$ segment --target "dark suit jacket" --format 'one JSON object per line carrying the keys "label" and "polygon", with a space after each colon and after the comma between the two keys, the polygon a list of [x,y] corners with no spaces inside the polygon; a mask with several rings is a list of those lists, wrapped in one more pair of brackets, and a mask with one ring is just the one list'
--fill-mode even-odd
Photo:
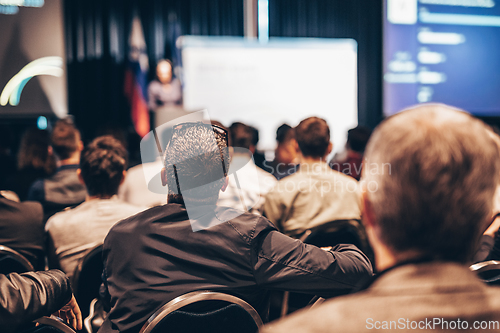
{"label": "dark suit jacket", "polygon": [[[282,235],[267,219],[256,215],[245,213],[224,223],[217,223],[209,228],[194,233],[185,208],[177,203],[152,208],[120,222],[111,229],[104,243],[103,254],[105,283],[107,290],[104,295],[110,303],[111,310],[99,332],[138,332],[147,319],[162,305],[180,295],[197,290],[214,290],[233,294],[244,299],[263,314],[268,304],[268,289],[290,290],[323,295],[351,290],[360,280],[371,276],[371,265],[362,252],[352,245],[342,245],[329,252]],[[211,212],[202,216],[211,221],[225,220],[226,214],[236,212],[228,208],[212,208]]]}
{"label": "dark suit jacket", "polygon": [[43,214],[42,206],[37,202],[17,202],[7,199],[0,195],[0,244],[11,248],[20,253],[29,260],[36,270],[44,270],[44,237]]}
{"label": "dark suit jacket", "polygon": [[76,171],[79,167],[78,165],[63,165],[58,168],[54,174],[47,178],[36,180],[30,188],[28,195],[28,200],[41,202],[44,212],[44,221],[46,221],[53,215],[58,212],[63,210],[68,207],[74,207],[82,203],[85,199],[87,194],[85,186],[79,181]]}
{"label": "dark suit jacket", "polygon": [[21,274],[12,273],[6,276],[0,273],[0,322],[1,332],[6,333],[23,332],[22,327],[32,325],[32,321],[43,316],[49,316],[66,304],[72,298],[72,292],[69,280],[63,272],[56,270],[33,272]]}
{"label": "dark suit jacket", "polygon": [[[367,290],[353,295],[340,297],[326,302],[314,310],[303,310],[281,321],[271,323],[263,329],[264,333],[293,333],[362,332],[371,332],[377,329],[385,331],[408,331],[429,332],[444,331],[457,332],[458,328],[452,329],[460,319],[461,331],[466,324],[471,332],[475,325],[490,325],[489,329],[476,330],[482,332],[497,332],[500,327],[500,288],[490,287],[484,284],[466,267],[450,263],[437,263],[409,264],[395,268],[381,275]],[[492,321],[497,323],[488,323],[483,321]]]}

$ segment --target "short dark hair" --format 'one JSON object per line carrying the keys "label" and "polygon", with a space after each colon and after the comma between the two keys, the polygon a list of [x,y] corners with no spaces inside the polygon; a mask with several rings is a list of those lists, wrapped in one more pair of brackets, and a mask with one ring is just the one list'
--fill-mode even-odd
{"label": "short dark hair", "polygon": [[95,139],[88,145],[84,148],[81,154],[80,163],[81,174],[86,186],[89,196],[112,196],[116,194],[123,177],[123,171],[126,170],[127,162],[127,151],[118,140],[109,135],[99,137]]}
{"label": "short dark hair", "polygon": [[[213,130],[211,126],[200,122],[189,126],[183,127],[174,132],[165,152],[165,163],[168,191],[168,202],[184,204],[186,197],[182,192],[183,185],[178,183],[178,179],[188,179],[194,184],[207,185],[207,180],[212,178],[213,174],[220,174],[220,176],[226,176],[229,168],[229,156],[227,143],[224,137]],[[198,187],[196,193],[190,193],[189,200],[204,205],[211,205],[217,202],[220,190],[225,181],[224,177],[208,182],[209,186]],[[226,174],[222,174],[220,170],[224,170]],[[173,167],[175,164],[175,171]]]}
{"label": "short dark hair", "polygon": [[54,156],[50,154],[48,149],[50,145],[50,135],[48,131],[39,129],[35,127],[27,129],[22,137],[18,153],[18,168],[19,170],[27,168],[27,169],[31,168],[37,170],[42,170],[49,176],[56,168],[56,162]]}
{"label": "short dark hair", "polygon": [[248,149],[254,144],[254,136],[255,134],[253,129],[249,126],[240,122],[236,122],[238,123],[233,123],[230,127],[231,142],[233,147],[238,147]]}
{"label": "short dark hair", "polygon": [[321,158],[326,154],[330,141],[330,130],[328,124],[324,119],[316,117],[310,117],[301,121],[295,129],[295,137],[302,154],[302,155],[317,158]]}
{"label": "short dark hair", "polygon": [[348,131],[347,142],[349,147],[354,151],[361,153],[363,153],[371,135],[371,129],[363,126],[358,126]]}
{"label": "short dark hair", "polygon": [[56,122],[52,131],[51,138],[51,143],[53,150],[58,157],[62,160],[70,158],[72,154],[78,151],[79,143],[81,139],[80,133],[73,123],[70,119],[61,119]]}
{"label": "short dark hair", "polygon": [[366,162],[363,169],[363,178],[367,188],[366,194],[373,209],[374,218],[380,229],[380,236],[383,241],[395,254],[413,251],[428,259],[463,262],[467,262],[475,251],[479,238],[491,217],[494,196],[500,176],[500,157],[498,147],[487,131],[484,123],[470,115],[447,106],[430,104],[420,106],[389,117],[374,131],[366,150]]}
{"label": "short dark hair", "polygon": [[276,132],[276,141],[279,143],[284,143],[294,137],[294,132],[293,128],[289,125],[285,123],[278,127],[277,131]]}

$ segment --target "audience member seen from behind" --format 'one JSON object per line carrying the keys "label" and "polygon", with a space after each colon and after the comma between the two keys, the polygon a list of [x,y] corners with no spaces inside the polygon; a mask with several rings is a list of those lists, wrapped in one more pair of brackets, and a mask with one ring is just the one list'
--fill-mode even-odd
{"label": "audience member seen from behind", "polygon": [[326,157],[332,151],[332,144],[330,140],[330,130],[325,120],[315,117],[310,117],[300,122],[295,129],[295,136],[299,150],[300,167],[298,171],[291,175],[278,181],[277,185],[268,193],[265,199],[264,210],[265,216],[287,235],[297,238],[307,230],[333,222],[353,220],[360,220],[360,212],[357,182],[352,178],[331,169],[325,161]]}
{"label": "audience member seen from behind", "polygon": [[357,180],[360,180],[363,163],[363,156],[366,145],[371,135],[371,131],[369,128],[362,126],[358,126],[349,130],[346,145],[344,151],[335,155],[329,164],[331,168],[344,174],[351,176]]}
{"label": "audience member seen from behind", "polygon": [[125,218],[136,214],[144,209],[121,201],[116,195],[119,185],[124,179],[127,162],[127,152],[119,141],[110,136],[104,136],[95,139],[81,152],[80,167],[77,171],[78,178],[86,186],[88,193],[85,202],[72,209],[57,213],[49,219],[45,227],[50,237],[52,247],[50,255],[51,259],[51,266],[59,267],[71,278],[76,267],[81,259],[94,247],[102,243],[110,228],[117,222]]}
{"label": "audience member seen from behind", "polygon": [[[162,171],[162,181],[169,186],[168,201],[166,205],[152,208],[120,222],[113,226],[105,240],[103,249],[104,273],[103,299],[109,303],[110,311],[99,332],[137,332],[149,317],[164,304],[178,296],[196,290],[211,290],[233,294],[250,303],[265,318],[269,301],[268,289],[292,290],[312,294],[329,295],[350,290],[363,280],[371,275],[371,264],[361,251],[351,245],[340,245],[328,251],[292,239],[277,231],[271,223],[263,217],[216,205],[220,191],[227,187],[226,175],[214,177],[223,173],[223,164],[228,170],[227,132],[222,128],[200,123],[185,123],[176,126],[165,152],[165,167]],[[194,226],[204,226],[200,231],[193,231]]]}
{"label": "audience member seen from behind", "polygon": [[276,134],[277,147],[275,150],[275,156],[273,161],[267,170],[271,169],[274,176],[279,180],[296,172],[299,166],[297,152],[297,146],[294,129],[287,124],[283,124],[277,129]]}
{"label": "audience member seen from behind", "polygon": [[30,186],[38,179],[48,177],[53,174],[56,168],[56,162],[50,144],[50,135],[48,131],[35,128],[29,128],[24,134],[21,140],[17,160],[17,173],[7,180],[7,185],[6,189],[14,191],[19,197],[21,201],[26,200]]}
{"label": "audience member seen from behind", "polygon": [[31,332],[44,333],[54,332],[53,328],[34,327],[33,321],[43,316],[49,316],[54,313],[74,328],[80,330],[82,329],[82,318],[80,310],[71,290],[70,282],[63,272],[56,270],[33,272],[20,274],[14,273],[7,275],[0,274],[0,288],[2,291],[0,294],[0,324],[3,333],[16,333],[20,332],[27,333]]}
{"label": "audience member seen from behind", "polygon": [[417,326],[423,331],[452,331],[459,328],[478,329],[485,332],[495,332],[499,330],[500,310],[500,290],[484,285],[467,267],[474,253],[478,239],[490,220],[494,194],[500,179],[500,159],[498,147],[488,134],[484,124],[466,113],[443,105],[430,104],[416,107],[386,119],[375,131],[367,148],[363,179],[366,183],[362,190],[363,219],[375,256],[378,276],[367,289],[356,294],[329,301],[314,310],[294,315],[280,323],[269,326],[264,332],[357,332],[378,328],[410,331]]}
{"label": "audience member seen from behind", "polygon": [[31,263],[35,270],[45,270],[45,265],[44,236],[43,228],[43,209],[39,202],[20,202],[9,199],[0,194],[0,244],[8,247],[18,252],[26,258]]}
{"label": "audience member seen from behind", "polygon": [[49,177],[38,180],[31,186],[28,196],[28,200],[41,202],[44,209],[44,216],[46,220],[55,213],[67,207],[73,207],[84,201],[86,196],[86,191],[84,185],[79,182],[76,172],[79,166],[80,153],[83,148],[80,133],[73,123],[70,119],[64,119],[56,122],[51,135],[51,146],[57,158],[57,168],[55,174]]}
{"label": "audience member seen from behind", "polygon": [[252,128],[242,123],[236,125],[232,126],[230,132],[232,145],[234,149],[232,155],[230,167],[229,183],[225,191],[219,194],[219,198],[218,205],[248,211],[255,213],[260,213],[263,203],[264,197],[275,184],[276,180],[271,174],[257,167],[251,157],[255,151],[255,147],[253,139],[254,132]]}

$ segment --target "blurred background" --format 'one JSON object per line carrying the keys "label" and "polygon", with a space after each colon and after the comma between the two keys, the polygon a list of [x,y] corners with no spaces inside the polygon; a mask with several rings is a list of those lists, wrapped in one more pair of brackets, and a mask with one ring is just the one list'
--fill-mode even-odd
{"label": "blurred background", "polygon": [[[154,127],[183,112],[207,109],[211,117],[227,125],[240,121],[259,129],[258,148],[271,160],[276,146],[276,130],[283,122],[294,126],[307,116],[319,116],[327,120],[333,132],[334,150],[344,147],[348,130],[359,125],[373,128],[385,117],[413,104],[424,102],[441,102],[465,109],[493,124],[497,124],[500,114],[500,79],[496,70],[500,65],[500,10],[494,0],[140,0],[0,0],[0,127],[3,149],[15,154],[22,133],[29,127],[50,128],[56,119],[70,116],[81,131],[85,143],[100,134],[118,133],[131,151],[137,151],[140,139]],[[164,59],[168,60],[165,76],[157,66]]]}

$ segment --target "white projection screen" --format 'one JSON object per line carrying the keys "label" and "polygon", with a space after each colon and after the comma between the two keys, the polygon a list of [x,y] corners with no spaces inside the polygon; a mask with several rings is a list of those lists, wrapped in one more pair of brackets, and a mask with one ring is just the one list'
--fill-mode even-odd
{"label": "white projection screen", "polygon": [[206,37],[184,36],[177,41],[182,51],[182,70],[184,109],[189,110],[207,109],[212,120],[218,120],[227,126],[236,120],[254,126],[259,130],[260,139],[258,148],[269,152],[273,151],[276,145],[275,137],[277,128],[285,122],[294,127],[303,119],[310,116],[316,116],[324,118],[330,126],[335,151],[341,150],[345,143],[348,129],[355,127],[358,121],[357,104],[357,43],[351,39],[271,38],[267,43],[236,37]]}

